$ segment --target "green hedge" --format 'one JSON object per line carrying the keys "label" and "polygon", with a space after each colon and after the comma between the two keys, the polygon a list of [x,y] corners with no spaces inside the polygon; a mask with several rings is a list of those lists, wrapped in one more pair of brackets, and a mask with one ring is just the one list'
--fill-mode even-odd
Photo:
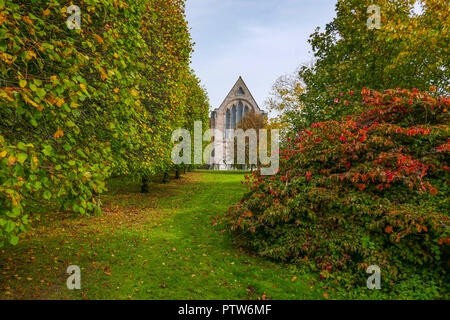
{"label": "green hedge", "polygon": [[31,217],[26,205],[36,201],[56,201],[64,209],[83,214],[100,211],[97,195],[105,191],[105,179],[114,174],[148,175],[170,167],[171,133],[175,128],[185,126],[189,116],[202,120],[207,119],[208,105],[206,94],[189,67],[192,45],[184,13],[184,1],[174,0],[131,1],[107,0],[86,0],[76,2],[81,11],[81,30],[71,30],[66,26],[68,2],[34,0],[26,1],[0,0],[0,234],[0,245],[4,239],[15,245],[18,241],[18,234],[24,230]]}

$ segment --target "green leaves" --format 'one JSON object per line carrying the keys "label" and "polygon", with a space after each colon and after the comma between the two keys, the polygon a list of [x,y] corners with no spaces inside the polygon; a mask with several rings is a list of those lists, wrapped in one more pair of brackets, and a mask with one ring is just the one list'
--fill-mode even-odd
{"label": "green leaves", "polygon": [[51,145],[45,144],[43,146],[42,153],[47,156],[49,156],[53,155],[53,149]]}
{"label": "green leaves", "polygon": [[[337,16],[326,27],[324,31],[317,30],[310,37],[309,42],[312,46],[316,60],[313,66],[302,66],[299,74],[306,87],[306,92],[297,96],[304,106],[294,121],[298,130],[320,121],[340,120],[343,115],[361,113],[359,101],[361,97],[360,93],[363,87],[379,91],[391,88],[402,88],[426,90],[432,85],[437,86],[440,94],[448,93],[448,46],[443,44],[450,41],[448,29],[449,7],[445,0],[434,0],[426,1],[423,14],[417,17],[409,15],[415,1],[396,1],[388,4],[384,1],[380,2],[382,19],[382,29],[368,30],[366,9],[374,2],[370,0],[342,0],[337,3],[336,8]],[[340,95],[354,90],[355,95],[345,97],[349,104],[333,102],[337,98],[342,100]]]}
{"label": "green leaves", "polygon": [[82,214],[89,214],[100,210],[93,198],[105,190],[105,180],[112,174],[152,174],[171,167],[170,151],[172,147],[169,134],[177,127],[189,127],[194,120],[202,119],[207,124],[209,109],[207,95],[188,66],[192,45],[185,17],[183,0],[155,0],[150,7],[148,1],[140,0],[127,3],[127,10],[118,9],[108,0],[93,1],[89,11],[89,19],[83,20],[81,31],[70,32],[53,13],[63,10],[64,4],[54,3],[45,14],[35,14],[43,11],[42,1],[32,1],[26,6],[19,6],[14,0],[2,0],[0,35],[0,47],[6,53],[1,55],[0,74],[7,86],[0,87],[0,127],[8,133],[0,141],[0,153],[8,152],[0,160],[0,208],[9,208],[0,217],[6,221],[0,227],[0,242],[4,237],[13,242],[18,240],[2,233],[12,223],[17,225],[11,234],[20,232],[29,220],[20,218],[35,199],[54,201],[63,208]]}
{"label": "green leaves", "polygon": [[17,157],[19,163],[22,164],[24,163],[27,158],[28,157],[26,153],[19,153]]}
{"label": "green leaves", "polygon": [[42,194],[43,199],[48,200],[50,200],[52,196],[52,193],[48,190],[46,190],[43,194],[43,196]]}
{"label": "green leaves", "polygon": [[372,264],[380,266],[384,272],[387,290],[393,290],[398,280],[415,275],[421,277],[425,275],[434,280],[445,282],[448,267],[449,219],[448,158],[450,135],[448,113],[450,102],[447,96],[433,97],[425,92],[396,89],[382,93],[365,90],[361,109],[371,106],[369,111],[355,115],[347,115],[343,121],[324,121],[315,123],[306,129],[292,133],[290,142],[280,152],[280,172],[274,176],[261,176],[258,171],[245,178],[252,183],[251,191],[232,207],[223,219],[228,230],[235,232],[235,237],[260,255],[302,266],[309,263],[324,278],[340,276],[348,280],[348,288],[361,286],[360,272]]}
{"label": "green leaves", "polygon": [[11,236],[10,240],[10,244],[15,245],[17,245],[19,241],[19,237],[15,235],[14,235],[12,236]]}

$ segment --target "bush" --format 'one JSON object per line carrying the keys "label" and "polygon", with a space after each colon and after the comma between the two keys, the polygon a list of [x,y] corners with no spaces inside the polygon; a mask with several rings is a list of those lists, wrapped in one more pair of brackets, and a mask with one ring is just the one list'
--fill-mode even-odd
{"label": "bush", "polygon": [[383,281],[391,286],[398,280],[405,279],[416,273],[442,281],[449,263],[449,166],[449,98],[435,97],[423,92],[402,90],[388,90],[382,93],[363,90],[362,108],[369,110],[358,116],[348,116],[340,122],[330,121],[313,124],[310,128],[299,132],[280,153],[280,171],[274,176],[260,176],[258,172],[247,178],[252,186],[241,202],[232,207],[222,222],[241,239],[241,243],[263,256],[307,266],[319,272],[321,278],[343,279],[348,286],[365,283],[367,276],[365,272],[368,265],[377,265],[382,269]]}

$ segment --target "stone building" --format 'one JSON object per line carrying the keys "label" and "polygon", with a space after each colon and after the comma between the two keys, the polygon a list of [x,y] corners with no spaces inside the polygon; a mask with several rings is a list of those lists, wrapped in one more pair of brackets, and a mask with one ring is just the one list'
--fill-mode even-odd
{"label": "stone building", "polygon": [[234,142],[232,130],[237,128],[238,125],[248,112],[252,111],[267,118],[267,113],[260,109],[241,76],[239,78],[220,106],[211,112],[210,121],[210,128],[221,130],[221,135],[214,138],[214,149],[209,163],[211,169],[218,170],[230,170],[234,169],[232,153],[229,152],[234,148]]}

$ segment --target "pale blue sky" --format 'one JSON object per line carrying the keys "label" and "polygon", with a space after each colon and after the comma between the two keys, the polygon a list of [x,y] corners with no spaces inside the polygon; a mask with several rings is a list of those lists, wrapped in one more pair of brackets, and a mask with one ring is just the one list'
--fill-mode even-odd
{"label": "pale blue sky", "polygon": [[187,16],[193,39],[195,43],[192,66],[206,88],[213,108],[218,108],[237,79],[241,75],[258,103],[263,108],[263,102],[268,96],[274,81],[281,75],[293,72],[301,63],[309,63],[312,59],[311,48],[307,40],[309,36],[317,26],[323,27],[333,19],[336,0],[187,0]]}

